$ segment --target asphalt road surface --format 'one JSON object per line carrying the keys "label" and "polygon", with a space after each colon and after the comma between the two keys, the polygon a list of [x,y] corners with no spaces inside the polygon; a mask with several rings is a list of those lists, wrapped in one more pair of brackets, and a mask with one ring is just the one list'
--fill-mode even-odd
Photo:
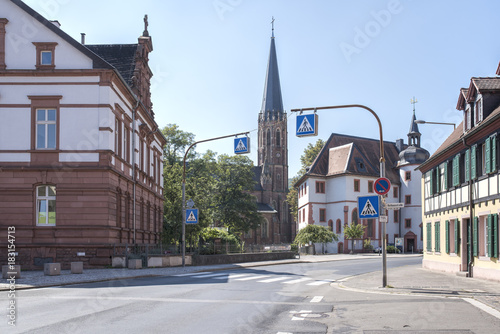
{"label": "asphalt road surface", "polygon": [[[0,333],[169,333],[178,334],[205,333],[270,333],[274,334],[297,333],[364,333],[368,334],[395,333],[500,333],[498,319],[493,318],[463,301],[432,298],[358,293],[336,287],[335,282],[354,275],[381,270],[381,259],[376,257],[367,259],[313,263],[287,264],[149,278],[142,278],[126,280],[17,291],[16,301],[17,321],[15,327],[8,326],[6,316],[0,325]],[[387,259],[388,267],[420,264],[421,258],[402,258]],[[0,293],[0,299],[6,311],[7,291]]]}

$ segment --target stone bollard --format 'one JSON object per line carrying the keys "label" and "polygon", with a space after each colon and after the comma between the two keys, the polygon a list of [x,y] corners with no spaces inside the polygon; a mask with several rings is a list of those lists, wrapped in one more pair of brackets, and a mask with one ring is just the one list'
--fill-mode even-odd
{"label": "stone bollard", "polygon": [[128,269],[141,269],[142,267],[142,260],[140,259],[129,259],[128,262]]}
{"label": "stone bollard", "polygon": [[44,274],[47,276],[53,276],[60,275],[61,268],[61,264],[59,263],[45,263],[44,266]]}
{"label": "stone bollard", "polygon": [[83,272],[83,262],[71,262],[71,273],[74,274],[82,274]]}
{"label": "stone bollard", "polygon": [[8,279],[12,278],[13,275],[15,279],[20,278],[21,278],[21,266],[19,265],[3,265],[2,268],[2,278],[4,279]]}

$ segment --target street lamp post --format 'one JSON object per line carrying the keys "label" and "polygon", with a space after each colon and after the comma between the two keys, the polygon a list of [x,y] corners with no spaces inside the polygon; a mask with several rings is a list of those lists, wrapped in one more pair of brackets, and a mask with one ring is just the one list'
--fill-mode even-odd
{"label": "street lamp post", "polygon": [[243,133],[238,133],[224,136],[207,139],[196,142],[189,146],[185,153],[183,160],[183,168],[182,191],[182,267],[185,267],[185,251],[186,247],[185,238],[186,230],[185,232],[186,216],[186,209],[185,192],[186,170],[186,161],[188,154],[192,147],[200,143],[208,142],[226,138],[231,137],[242,135],[248,135],[249,132],[241,132]]}
{"label": "street lamp post", "polygon": [[454,128],[455,131],[456,127],[455,123],[437,122],[433,122],[422,120],[415,120],[414,122],[417,124],[429,124],[446,125],[452,125]]}
{"label": "street lamp post", "polygon": [[[383,136],[382,125],[380,120],[378,116],[373,110],[366,106],[357,104],[352,104],[350,105],[342,105],[321,107],[311,108],[291,109],[291,112],[313,111],[322,110],[332,109],[353,108],[360,108],[364,109],[368,111],[376,118],[379,128],[379,132],[380,140],[379,144],[380,156],[380,176],[381,178],[385,177],[385,162],[383,140]],[[387,287],[387,260],[386,253],[387,255],[386,246],[386,224],[384,221],[382,224],[382,256],[383,278],[383,287]]]}

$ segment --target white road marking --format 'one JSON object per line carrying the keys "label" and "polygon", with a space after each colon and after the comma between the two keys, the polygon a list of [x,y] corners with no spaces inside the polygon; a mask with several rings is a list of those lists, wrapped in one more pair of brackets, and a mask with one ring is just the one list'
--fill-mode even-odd
{"label": "white road marking", "polygon": [[303,282],[309,280],[311,280],[311,278],[307,277],[303,277],[305,278],[302,278],[290,281],[282,282],[284,284],[293,284]]}
{"label": "white road marking", "polygon": [[272,278],[264,280],[258,281],[260,283],[267,283],[274,282],[282,280],[289,279],[289,277],[275,277],[277,278]]}
{"label": "white road marking", "polygon": [[310,302],[313,303],[317,303],[321,301],[324,297],[322,296],[316,296],[312,298]]}
{"label": "white road marking", "polygon": [[178,277],[191,276],[204,274],[208,274],[211,272],[196,272],[194,273],[180,274],[174,275],[172,276]]}
{"label": "white road marking", "polygon": [[227,276],[227,273],[210,273],[212,274],[207,274],[192,276],[190,277],[197,278],[206,278],[222,276]]}
{"label": "white road marking", "polygon": [[226,279],[226,278],[228,279],[240,277],[248,276],[248,274],[229,274],[228,276],[224,277],[214,277],[214,279]]}
{"label": "white road marking", "polygon": [[333,281],[331,280],[319,280],[321,281],[317,281],[310,283],[309,283],[306,285],[317,286],[325,284],[330,283]]}
{"label": "white road marking", "polygon": [[491,315],[499,319],[500,319],[500,312],[493,308],[474,299],[468,298],[464,298],[462,299],[468,302],[474,306]]}
{"label": "white road marking", "polygon": [[270,275],[262,275],[258,276],[254,276],[242,278],[235,279],[238,281],[244,281],[258,279],[267,277]]}

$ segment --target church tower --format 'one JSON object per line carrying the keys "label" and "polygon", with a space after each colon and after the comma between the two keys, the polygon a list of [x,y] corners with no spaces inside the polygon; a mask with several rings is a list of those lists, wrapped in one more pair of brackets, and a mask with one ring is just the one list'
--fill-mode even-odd
{"label": "church tower", "polygon": [[274,32],[274,18],[268,63],[262,105],[258,118],[258,168],[260,172],[260,185],[261,191],[260,202],[266,204],[275,210],[270,222],[270,242],[290,242],[291,232],[288,206],[286,202],[286,197],[288,190],[288,183],[287,116],[283,106],[277,60]]}

